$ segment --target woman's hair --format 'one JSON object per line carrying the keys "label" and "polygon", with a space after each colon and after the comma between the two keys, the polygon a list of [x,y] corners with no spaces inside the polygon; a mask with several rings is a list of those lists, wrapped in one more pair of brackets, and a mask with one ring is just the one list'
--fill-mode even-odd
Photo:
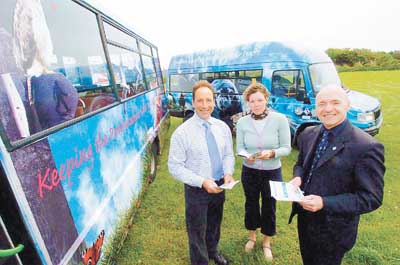
{"label": "woman's hair", "polygon": [[259,83],[251,83],[246,89],[243,94],[245,101],[247,102],[249,101],[249,97],[253,94],[259,92],[263,94],[268,101],[270,94],[266,87],[263,84]]}
{"label": "woman's hair", "polygon": [[215,91],[213,87],[208,81],[204,80],[199,80],[201,81],[198,81],[194,84],[192,92],[192,97],[194,101],[195,97],[195,94],[198,89],[202,87],[206,87],[210,89],[213,94],[215,93]]}

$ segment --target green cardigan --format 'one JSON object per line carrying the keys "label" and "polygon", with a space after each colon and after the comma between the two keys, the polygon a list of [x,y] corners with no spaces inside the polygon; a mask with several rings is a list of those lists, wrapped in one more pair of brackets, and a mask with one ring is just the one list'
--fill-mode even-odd
{"label": "green cardigan", "polygon": [[236,141],[236,149],[238,153],[244,149],[251,154],[259,151],[271,149],[275,151],[275,157],[267,160],[257,160],[252,164],[246,163],[246,159],[243,160],[243,164],[248,167],[257,169],[268,170],[276,169],[281,167],[280,156],[287,156],[291,150],[291,142],[289,125],[285,116],[276,112],[269,111],[263,130],[260,134],[257,133],[250,114],[239,119],[237,124]]}

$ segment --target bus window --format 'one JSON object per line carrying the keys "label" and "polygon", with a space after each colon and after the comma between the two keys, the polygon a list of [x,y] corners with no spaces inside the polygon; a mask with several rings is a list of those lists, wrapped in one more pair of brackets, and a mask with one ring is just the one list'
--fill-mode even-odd
{"label": "bus window", "polygon": [[162,88],[163,82],[162,75],[162,71],[160,65],[158,54],[158,50],[153,47],[152,46],[152,51],[154,63],[156,71],[156,74],[159,86],[161,86]]}
{"label": "bus window", "polygon": [[154,62],[156,66],[156,73],[159,86],[164,88],[164,81],[162,75],[162,71],[160,65],[159,59],[158,58],[154,58]]}
{"label": "bus window", "polygon": [[114,77],[118,93],[121,98],[125,98],[130,97],[138,93],[140,88],[144,87],[143,78],[143,73],[139,54],[125,49],[114,46],[109,43],[108,48],[110,55]]}
{"label": "bus window", "polygon": [[262,70],[246,70],[244,71],[235,71],[239,73],[240,78],[237,79],[237,87],[240,93],[243,93],[246,88],[252,83],[256,82],[260,82],[261,84],[262,78]]}
{"label": "bus window", "polygon": [[302,71],[298,70],[287,70],[283,71],[275,71],[272,76],[272,94],[276,96],[282,97],[295,98],[299,100],[303,100],[305,96],[305,92],[304,77]]}
{"label": "bus window", "polygon": [[117,91],[120,98],[124,99],[145,91],[142,65],[140,61],[140,57],[138,50],[137,42],[135,38],[105,22],[104,25],[112,67]]}
{"label": "bus window", "polygon": [[142,66],[140,62],[140,58],[139,54],[122,48],[117,47],[109,43],[108,49],[110,56],[114,77],[117,88],[118,93],[121,98],[127,98],[142,92],[144,87]]}
{"label": "bus window", "polygon": [[139,45],[141,53],[147,55],[152,56],[151,49],[150,47],[142,42],[139,42]]}
{"label": "bus window", "polygon": [[71,1],[60,1],[53,0],[47,1],[43,4],[51,35],[54,42],[54,50],[55,58],[60,58],[52,68],[64,74],[73,83],[74,87],[78,90],[80,99],[77,107],[76,116],[91,112],[115,102],[115,97],[111,90],[110,74],[107,67],[104,51],[102,46],[97,22],[95,14],[85,9]]}
{"label": "bus window", "polygon": [[220,78],[223,79],[229,78],[229,73],[231,72],[220,72]]}
{"label": "bus window", "polygon": [[158,52],[153,46],[152,49],[152,54],[155,59],[158,58],[156,59],[160,58],[158,56]]}
{"label": "bus window", "polygon": [[194,84],[198,81],[199,81],[199,75],[197,74],[183,74],[179,75],[171,75],[170,78],[170,91],[173,92],[186,92],[188,93],[192,92],[192,88]]}
{"label": "bus window", "polygon": [[[1,121],[6,130],[6,134],[10,141],[16,141],[69,120],[83,112],[84,105],[86,113],[114,102],[114,97],[111,93],[108,72],[95,14],[81,7],[72,1],[59,1],[51,0],[40,3],[28,4],[21,0],[7,0],[2,9],[3,13],[0,17],[0,25],[4,25],[1,46],[4,52],[14,56],[8,56],[7,60],[2,60],[7,66],[1,74],[0,79],[0,88],[3,108],[0,114]],[[90,102],[83,100],[90,95]]]}
{"label": "bus window", "polygon": [[[247,70],[245,71],[232,71],[214,72],[200,73],[200,79],[210,81],[208,82],[216,84],[217,80],[229,80],[231,84],[232,89],[228,90],[230,94],[239,94],[243,93],[246,88],[253,82],[261,82],[262,70]],[[213,86],[218,92],[220,90]],[[225,93],[227,92],[222,92]]]}
{"label": "bus window", "polygon": [[145,73],[145,77],[148,90],[149,89],[153,89],[158,87],[158,83],[153,60],[151,57],[146,56],[142,56],[143,64]]}
{"label": "bus window", "polygon": [[211,81],[211,83],[214,78],[214,73],[201,73],[201,79],[208,80],[206,81]]}
{"label": "bus window", "polygon": [[309,70],[311,78],[312,86],[314,91],[314,95],[316,95],[323,86],[330,84],[334,84],[340,86],[341,86],[341,81],[337,72],[334,64],[332,63],[316,63],[309,66]]}
{"label": "bus window", "polygon": [[138,48],[137,44],[136,39],[111,25],[106,22],[106,23],[103,24],[106,35],[107,41],[110,42],[118,44],[119,46],[123,46],[138,52]]}

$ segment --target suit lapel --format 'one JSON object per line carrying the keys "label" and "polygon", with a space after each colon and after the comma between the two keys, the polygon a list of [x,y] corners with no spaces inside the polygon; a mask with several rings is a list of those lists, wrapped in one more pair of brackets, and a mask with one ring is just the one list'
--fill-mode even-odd
{"label": "suit lapel", "polygon": [[351,131],[352,130],[352,126],[348,120],[347,123],[344,129],[333,139],[332,143],[330,143],[328,147],[323,154],[319,160],[315,168],[318,168],[328,161],[343,149],[345,145],[345,141],[346,142],[349,140]]}
{"label": "suit lapel", "polygon": [[331,144],[330,144],[328,148],[325,151],[319,160],[315,168],[317,169],[318,168],[328,161],[338,153],[344,148],[344,143],[336,140]]}

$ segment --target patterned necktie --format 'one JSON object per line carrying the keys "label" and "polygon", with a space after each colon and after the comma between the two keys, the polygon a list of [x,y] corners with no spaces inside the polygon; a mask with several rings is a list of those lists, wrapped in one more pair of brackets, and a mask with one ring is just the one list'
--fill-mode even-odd
{"label": "patterned necktie", "polygon": [[223,170],[221,158],[219,153],[217,144],[214,136],[208,123],[202,123],[205,128],[205,134],[210,160],[212,171],[212,178],[216,180],[219,180],[223,175]]}
{"label": "patterned necktie", "polygon": [[315,152],[314,158],[310,169],[306,183],[306,184],[310,183],[312,177],[313,171],[315,168],[320,158],[326,149],[329,143],[328,140],[329,131],[325,130],[324,130],[320,141]]}

